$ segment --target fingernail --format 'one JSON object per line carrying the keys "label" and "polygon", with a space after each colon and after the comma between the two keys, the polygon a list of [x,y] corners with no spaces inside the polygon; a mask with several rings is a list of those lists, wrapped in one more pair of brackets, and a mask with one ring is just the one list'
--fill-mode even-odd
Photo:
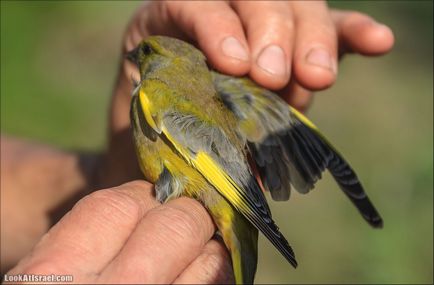
{"label": "fingernail", "polygon": [[221,46],[223,53],[227,56],[235,58],[243,61],[247,61],[249,58],[247,51],[235,37],[229,36],[231,37],[226,37],[222,42]]}
{"label": "fingernail", "polygon": [[328,69],[334,72],[335,74],[336,70],[336,65],[333,60],[329,53],[329,52],[324,49],[320,48],[313,48],[307,55],[306,59],[308,63],[314,65]]}
{"label": "fingernail", "polygon": [[284,76],[286,73],[286,63],[285,54],[282,48],[276,45],[270,45],[263,50],[260,54],[257,61],[258,66],[269,73],[275,75]]}

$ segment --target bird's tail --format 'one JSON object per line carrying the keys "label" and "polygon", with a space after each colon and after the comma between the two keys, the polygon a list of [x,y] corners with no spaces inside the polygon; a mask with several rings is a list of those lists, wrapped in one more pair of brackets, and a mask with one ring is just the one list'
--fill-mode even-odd
{"label": "bird's tail", "polygon": [[243,216],[234,209],[223,197],[216,206],[208,207],[212,215],[226,246],[231,254],[232,264],[236,284],[253,284],[257,265],[257,256],[258,230]]}

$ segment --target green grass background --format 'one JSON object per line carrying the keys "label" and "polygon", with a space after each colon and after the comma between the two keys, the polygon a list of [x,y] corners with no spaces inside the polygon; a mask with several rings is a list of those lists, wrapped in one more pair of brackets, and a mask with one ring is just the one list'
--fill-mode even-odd
{"label": "green grass background", "polygon": [[[359,56],[348,56],[342,62],[337,83],[326,92],[318,92],[309,115],[345,155],[357,171],[372,199],[384,217],[386,227],[382,230],[373,230],[365,224],[328,175],[318,185],[316,190],[307,195],[294,194],[288,203],[270,202],[275,219],[295,249],[300,266],[294,271],[261,236],[259,268],[256,281],[263,283],[433,283],[433,127],[433,28],[432,1],[395,1],[381,2],[371,1],[366,2],[331,2],[330,5],[363,11],[392,27],[396,37],[396,46],[391,54],[380,58],[363,58]],[[139,2],[60,2],[23,2],[1,1],[1,133],[29,138],[65,148],[92,150],[101,150],[106,143],[107,110],[120,56],[120,39],[126,24]]]}

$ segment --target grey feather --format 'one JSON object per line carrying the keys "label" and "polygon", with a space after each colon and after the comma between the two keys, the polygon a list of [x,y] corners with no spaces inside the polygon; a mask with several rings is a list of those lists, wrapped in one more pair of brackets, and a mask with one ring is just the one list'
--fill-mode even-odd
{"label": "grey feather", "polygon": [[[225,134],[223,130],[216,126],[212,126],[192,115],[188,115],[177,112],[166,112],[162,120],[168,132],[180,144],[188,147],[193,157],[197,152],[202,151],[208,153],[241,188],[239,194],[242,199],[247,203],[252,211],[241,211],[246,218],[262,231],[269,240],[273,243],[292,265],[297,266],[292,249],[272,219],[271,212],[267,203],[264,195],[251,172],[248,164],[242,152],[237,150]],[[216,147],[217,151],[213,150]]]}
{"label": "grey feather", "polygon": [[258,86],[246,78],[233,78],[213,72],[213,77],[215,86],[227,108],[232,111],[239,121],[238,132],[248,140],[249,148],[257,164],[259,172],[265,188],[270,191],[273,199],[281,201],[290,198],[290,183],[299,193],[306,193],[313,189],[316,182],[320,179],[325,169],[329,170],[341,189],[354,204],[366,220],[374,227],[382,227],[382,219],[368,198],[354,171],[344,159],[318,131],[304,124],[290,109],[286,103],[277,95]]}
{"label": "grey feather", "polygon": [[182,145],[187,146],[190,151],[193,155],[200,151],[208,153],[225,168],[228,172],[232,174],[235,181],[244,185],[249,178],[250,172],[242,152],[239,152],[229,140],[226,134],[218,127],[212,126],[192,115],[167,111],[163,118],[163,123],[174,138]]}
{"label": "grey feather", "polygon": [[246,159],[243,152],[238,151],[230,141],[224,131],[218,127],[212,126],[192,115],[188,115],[177,112],[167,112],[163,118],[163,122],[170,134],[182,145],[187,146],[193,157],[200,151],[210,154],[213,159],[218,162],[237,184],[245,187],[247,192],[246,196],[255,198],[255,206],[265,213],[263,214],[272,216],[262,191],[258,190],[260,194],[254,193],[257,189],[253,187],[252,176],[253,177]]}
{"label": "grey feather", "polygon": [[156,199],[161,203],[165,202],[168,197],[172,194],[174,190],[172,184],[172,176],[169,171],[165,168],[164,168],[155,184]]}

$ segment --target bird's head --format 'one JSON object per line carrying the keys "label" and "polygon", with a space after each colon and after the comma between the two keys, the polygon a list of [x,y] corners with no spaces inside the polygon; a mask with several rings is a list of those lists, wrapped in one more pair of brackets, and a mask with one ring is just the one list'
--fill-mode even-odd
{"label": "bird's head", "polygon": [[197,49],[192,45],[183,41],[174,38],[163,36],[150,36],[144,40],[134,49],[128,52],[126,56],[130,61],[137,65],[140,71],[141,79],[144,79],[147,73],[163,67],[167,67],[169,64],[173,64],[177,65],[182,64],[194,64],[205,65],[205,56]]}

